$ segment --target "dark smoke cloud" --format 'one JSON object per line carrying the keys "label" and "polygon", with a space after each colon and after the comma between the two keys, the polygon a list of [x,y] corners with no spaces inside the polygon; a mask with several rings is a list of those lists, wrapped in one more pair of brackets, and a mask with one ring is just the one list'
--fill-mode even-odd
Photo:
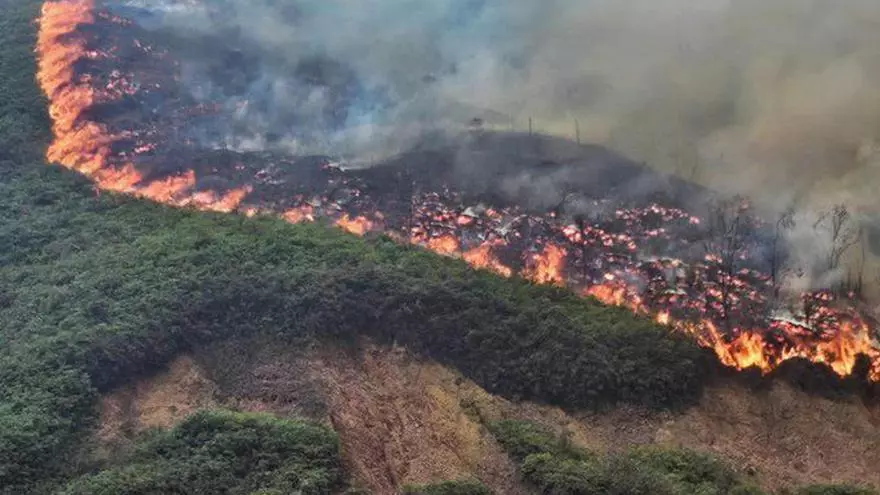
{"label": "dark smoke cloud", "polygon": [[880,7],[875,0],[355,0],[222,0],[199,2],[144,0],[126,3],[150,9],[152,25],[178,36],[191,53],[184,77],[195,94],[223,99],[235,117],[214,133],[217,139],[244,148],[280,147],[376,159],[402,151],[431,132],[458,130],[474,117],[484,118],[488,128],[525,130],[530,117],[537,131],[572,137],[577,119],[582,140],[606,145],[660,169],[695,178],[714,187],[760,194],[784,204],[797,194],[812,201],[841,201],[872,207],[880,178],[880,29]]}

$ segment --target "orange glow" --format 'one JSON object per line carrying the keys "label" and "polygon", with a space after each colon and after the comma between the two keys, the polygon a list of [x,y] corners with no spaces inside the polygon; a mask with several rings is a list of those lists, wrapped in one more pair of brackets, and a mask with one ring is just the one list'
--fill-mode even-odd
{"label": "orange glow", "polygon": [[314,210],[310,205],[305,205],[300,207],[287,210],[281,215],[287,222],[292,223],[312,222],[315,220],[314,215]]}
{"label": "orange glow", "polygon": [[196,207],[203,210],[227,213],[235,211],[241,203],[244,198],[251,192],[252,188],[249,186],[233,189],[222,194],[218,194],[214,192],[210,192],[210,198],[206,198],[201,202],[195,201]]}
{"label": "orange glow", "polygon": [[174,204],[182,193],[191,190],[194,186],[196,181],[194,172],[190,171],[178,176],[173,176],[147,184],[146,186],[136,192],[137,194],[146,198],[156,201],[168,204]]}
{"label": "orange glow", "polygon": [[[42,7],[36,46],[38,64],[36,78],[43,92],[48,96],[53,138],[46,152],[46,159],[87,176],[94,182],[97,190],[124,193],[170,205],[219,212],[239,211],[250,217],[261,212],[258,208],[243,203],[252,188],[246,186],[226,191],[196,190],[198,180],[195,170],[183,170],[174,175],[154,180],[145,180],[134,164],[113,155],[112,146],[125,136],[115,135],[106,125],[82,119],[84,112],[99,102],[112,101],[116,94],[92,85],[93,81],[75,73],[76,61],[106,57],[106,52],[88,51],[86,41],[78,32],[78,27],[95,21],[94,0],[56,0],[45,2]],[[755,367],[767,374],[786,360],[801,358],[827,365],[840,376],[852,374],[859,355],[867,356],[871,363],[869,378],[880,382],[880,351],[872,339],[871,329],[858,318],[834,320],[820,329],[808,329],[791,322],[775,322],[764,328],[725,328],[723,332],[707,316],[707,310],[680,312],[673,294],[660,305],[652,299],[646,303],[635,289],[610,272],[600,284],[581,289],[582,295],[653,318],[657,323],[692,337],[699,345],[713,350],[723,364],[740,370]],[[441,255],[460,257],[472,267],[491,271],[504,277],[511,277],[515,271],[499,262],[494,250],[507,247],[506,240],[496,239],[462,252],[463,232],[483,229],[480,239],[496,235],[502,219],[511,217],[510,212],[491,209],[480,214],[448,208],[431,216],[430,225],[441,224],[439,228],[419,226],[418,234],[387,232],[400,242],[419,244]],[[528,255],[521,275],[537,283],[566,285],[565,264],[568,251],[560,245],[547,243],[540,253]],[[635,234],[616,234],[594,227],[577,228],[569,226],[559,229],[571,247],[636,252]],[[382,212],[372,212],[379,225],[363,216],[342,215],[334,224],[350,233],[361,236],[382,226]],[[312,222],[318,215],[313,207],[306,205],[285,210],[280,216],[289,223]],[[707,305],[718,298],[718,288],[709,287],[694,299]],[[652,227],[646,235],[654,239],[663,235],[665,229]],[[672,215],[669,210],[653,205],[653,215]],[[632,211],[621,209],[616,213],[622,221],[632,216]],[[153,149],[157,143],[139,143],[137,150]],[[683,221],[696,225],[700,219],[686,215]],[[711,255],[705,261],[718,262],[717,256]],[[491,221],[496,223],[496,230],[489,230]]]}
{"label": "orange glow", "polygon": [[104,125],[80,119],[83,112],[96,103],[98,96],[87,78],[77,76],[74,71],[75,61],[95,56],[86,50],[86,43],[76,32],[78,26],[94,22],[94,0],[62,0],[45,2],[42,7],[36,49],[38,62],[37,79],[40,86],[49,99],[49,110],[54,138],[46,153],[47,160],[79,172],[89,177],[102,190],[128,193],[148,199],[177,206],[190,205],[200,209],[221,212],[233,212],[249,192],[249,188],[234,189],[222,194],[211,192],[192,192],[196,179],[193,170],[145,184],[141,175],[130,163],[110,164],[111,146],[119,138],[110,133]]}
{"label": "orange glow", "polygon": [[364,235],[373,228],[373,223],[363,216],[359,216],[352,219],[346,214],[337,220],[335,225],[345,231],[358,236],[362,236]]}
{"label": "orange glow", "polygon": [[[592,297],[607,305],[614,306],[625,307],[636,313],[646,313],[647,309],[644,306],[640,297],[632,292],[626,285],[613,282],[614,278],[610,275],[606,275],[607,282],[603,284],[590,287],[582,291],[582,295]],[[665,317],[657,316],[658,321],[662,318],[668,319],[668,313]]]}
{"label": "orange glow", "polygon": [[551,244],[547,244],[542,252],[531,256],[531,267],[526,269],[524,273],[524,277],[541,284],[546,284],[563,285],[565,281],[563,273],[565,257],[567,253],[564,248]]}
{"label": "orange glow", "polygon": [[441,236],[432,238],[427,242],[426,247],[430,250],[445,256],[451,256],[457,253],[460,247],[457,239],[451,235],[443,235]]}
{"label": "orange glow", "polygon": [[508,277],[512,276],[513,272],[510,268],[504,265],[496,258],[492,252],[493,247],[503,243],[497,242],[486,241],[479,246],[464,253],[462,257],[465,261],[473,267],[479,269],[483,269],[491,271],[504,277]]}
{"label": "orange glow", "polygon": [[669,325],[670,321],[670,315],[667,311],[663,311],[659,313],[658,313],[655,319],[656,322],[661,325]]}

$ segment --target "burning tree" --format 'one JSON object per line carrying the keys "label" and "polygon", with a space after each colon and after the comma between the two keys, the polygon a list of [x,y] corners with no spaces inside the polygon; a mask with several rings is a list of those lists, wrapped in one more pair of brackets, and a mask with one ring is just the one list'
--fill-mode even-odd
{"label": "burning tree", "polygon": [[751,228],[748,212],[749,206],[747,201],[739,196],[727,199],[715,200],[709,205],[708,220],[706,225],[707,235],[704,245],[707,263],[714,276],[710,276],[707,281],[715,285],[706,289],[706,301],[707,311],[716,310],[719,314],[719,318],[730,330],[731,324],[733,300],[731,296],[735,288],[740,261],[745,258],[747,241]]}

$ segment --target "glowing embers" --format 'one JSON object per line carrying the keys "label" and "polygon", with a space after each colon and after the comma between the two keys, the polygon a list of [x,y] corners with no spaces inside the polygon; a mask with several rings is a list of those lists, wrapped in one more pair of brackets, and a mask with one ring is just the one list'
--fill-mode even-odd
{"label": "glowing embers", "polygon": [[[37,46],[39,83],[49,98],[54,137],[46,158],[88,176],[100,190],[123,192],[166,204],[222,212],[239,211],[247,215],[272,212],[292,224],[323,219],[353,234],[381,231],[400,242],[417,244],[444,256],[460,257],[474,268],[489,270],[507,278],[516,274],[540,284],[574,285],[583,295],[642,314],[692,337],[701,345],[713,350],[723,364],[739,369],[755,366],[768,373],[787,359],[799,357],[826,364],[840,376],[852,373],[860,353],[871,360],[870,378],[880,381],[880,354],[866,325],[852,314],[836,309],[826,297],[804,303],[814,309],[805,318],[809,325],[769,319],[766,276],[747,270],[723,271],[723,259],[713,253],[687,262],[670,258],[642,258],[645,253],[692,253],[703,227],[699,219],[681,210],[653,204],[643,208],[622,208],[597,199],[595,211],[608,211],[610,219],[565,226],[556,216],[529,214],[517,208],[491,209],[478,204],[469,206],[453,191],[419,193],[411,198],[408,214],[384,216],[375,200],[347,182],[347,176],[333,167],[333,180],[354,191],[344,205],[330,201],[335,184],[309,192],[310,204],[300,198],[273,211],[270,204],[243,204],[252,189],[248,185],[223,192],[199,189],[195,170],[147,181],[131,162],[133,156],[149,153],[166,144],[155,127],[111,131],[106,125],[83,118],[91,107],[135,95],[142,87],[126,67],[111,69],[110,78],[75,74],[76,61],[86,59],[115,63],[115,51],[90,47],[77,28],[95,21],[90,0],[48,1],[43,7]],[[122,142],[134,143],[129,151],[113,151]],[[191,108],[189,112],[211,111],[208,103],[203,109]],[[113,25],[126,26],[120,18]]]}
{"label": "glowing embers", "polygon": [[64,0],[47,2],[42,6],[37,44],[38,65],[37,80],[50,101],[49,110],[54,138],[47,150],[47,159],[88,176],[99,189],[126,193],[168,204],[222,212],[234,211],[250,191],[248,186],[223,192],[195,190],[195,172],[189,170],[177,175],[145,183],[142,176],[131,163],[117,160],[112,154],[112,145],[121,138],[112,134],[103,124],[83,119],[84,113],[99,101],[112,101],[121,97],[121,93],[99,92],[88,75],[77,75],[74,69],[77,60],[99,57],[101,52],[88,49],[86,41],[78,31],[79,26],[95,22],[92,0]]}
{"label": "glowing embers", "polygon": [[362,236],[373,229],[374,223],[365,217],[363,216],[357,216],[352,218],[347,214],[345,214],[337,220],[336,219],[335,225],[345,231],[358,236]]}

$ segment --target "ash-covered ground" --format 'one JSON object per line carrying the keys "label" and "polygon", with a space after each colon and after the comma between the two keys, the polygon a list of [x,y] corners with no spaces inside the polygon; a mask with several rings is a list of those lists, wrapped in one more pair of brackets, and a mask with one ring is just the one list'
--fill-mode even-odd
{"label": "ash-covered ground", "polygon": [[[715,351],[722,363],[738,369],[756,367],[767,373],[793,358],[826,364],[835,374],[880,380],[880,351],[875,343],[872,321],[859,297],[863,274],[842,271],[841,256],[863,239],[849,211],[842,207],[830,210],[811,226],[827,247],[827,262],[820,272],[789,247],[797,222],[794,214],[760,212],[744,197],[726,197],[656,171],[603,148],[533,133],[499,131],[499,115],[462,107],[459,121],[425,126],[406,121],[395,131],[406,139],[390,139],[387,127],[375,135],[377,146],[359,147],[360,153],[313,153],[351,130],[351,119],[364,113],[363,101],[382,107],[392,95],[375,95],[343,63],[319,54],[287,66],[281,57],[270,79],[262,71],[277,55],[251,45],[232,27],[205,35],[165,29],[155,10],[96,8],[84,0],[77,2],[83,21],[41,44],[44,60],[57,43],[70,53],[71,71],[57,71],[71,80],[51,81],[56,72],[41,70],[56,117],[54,152],[63,164],[92,176],[98,188],[124,191],[170,204],[246,214],[275,214],[292,222],[324,220],[357,234],[379,232],[506,276],[517,274],[535,282],[569,286],[580,293],[642,313],[689,335]],[[818,286],[813,281],[825,273],[835,273],[835,280]],[[284,106],[265,95],[287,90]],[[85,136],[108,144],[99,148],[82,142]],[[62,110],[76,115],[58,118]],[[374,135],[361,135],[361,145]]]}

